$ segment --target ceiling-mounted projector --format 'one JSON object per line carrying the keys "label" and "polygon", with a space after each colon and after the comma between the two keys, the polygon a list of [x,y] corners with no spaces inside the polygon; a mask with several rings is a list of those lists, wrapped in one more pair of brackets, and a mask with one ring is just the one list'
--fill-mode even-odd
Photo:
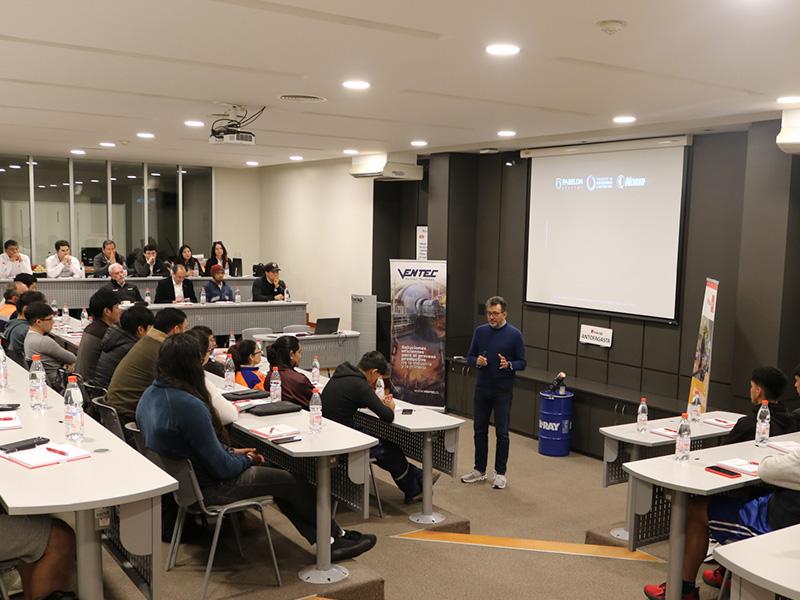
{"label": "ceiling-mounted projector", "polygon": [[227,105],[226,112],[213,115],[219,117],[212,124],[209,137],[209,144],[224,144],[255,145],[257,136],[253,133],[242,128],[254,122],[264,111],[267,107],[263,106],[253,114],[248,116],[248,110],[244,105]]}
{"label": "ceiling-mounted projector", "polygon": [[255,145],[256,141],[256,137],[254,133],[237,129],[233,127],[226,127],[223,129],[213,130],[209,136],[209,143],[214,144],[232,144]]}

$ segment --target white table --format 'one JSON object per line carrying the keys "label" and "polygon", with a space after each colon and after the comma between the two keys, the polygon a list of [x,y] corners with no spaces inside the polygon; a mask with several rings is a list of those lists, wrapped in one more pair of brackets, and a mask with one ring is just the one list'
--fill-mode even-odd
{"label": "white table", "polygon": [[[332,334],[308,335],[297,336],[303,351],[302,360],[299,368],[310,370],[314,355],[318,356],[321,368],[334,368],[344,362],[348,361],[354,364],[359,360],[358,348],[360,333],[352,330],[345,330]],[[277,329],[274,334],[257,334],[253,336],[254,340],[262,343],[264,350],[283,334]]]}
{"label": "white table", "polygon": [[307,303],[302,301],[244,302],[239,303],[221,302],[201,304],[197,303],[175,304],[150,304],[149,308],[154,311],[169,307],[178,308],[186,313],[190,327],[197,325],[204,325],[211,328],[216,336],[226,336],[232,331],[236,334],[241,334],[243,329],[251,327],[267,327],[277,331],[282,331],[283,327],[294,324],[306,324]]}
{"label": "white table", "polygon": [[61,346],[77,355],[78,349],[83,333],[80,320],[73,317],[58,317],[50,334]]}
{"label": "white table", "polygon": [[[347,456],[347,475],[351,481],[361,487],[364,496],[363,500],[368,507],[368,488],[369,448],[377,445],[378,439],[323,418],[323,430],[314,436],[309,431],[309,413],[303,410],[294,413],[263,417],[242,413],[233,425],[234,431],[243,434],[248,445],[253,445],[272,460],[280,453],[295,463],[301,463],[310,459],[314,462],[314,473],[303,473],[311,482],[316,484],[316,521],[317,527],[316,564],[301,570],[298,577],[309,583],[327,584],[343,580],[350,574],[344,566],[331,564],[331,467],[336,464],[338,457]],[[303,437],[299,441],[282,444],[274,444],[250,431],[255,428],[267,426],[272,424],[284,424],[302,431]],[[224,388],[224,381],[215,375],[211,378],[219,388]],[[237,384],[236,389],[245,389]]]}
{"label": "white table", "polygon": [[[629,501],[637,514],[643,514],[649,510],[653,487],[659,486],[672,492],[671,502],[669,563],[667,585],[667,600],[676,600],[680,599],[688,501],[690,495],[709,496],[758,483],[761,478],[745,475],[731,479],[704,471],[705,467],[715,464],[722,460],[733,458],[759,461],[771,454],[779,454],[777,450],[766,447],[756,447],[754,442],[747,442],[705,449],[692,452],[688,462],[678,462],[671,456],[663,456],[626,463],[622,466],[629,473]],[[800,432],[774,437],[775,440],[789,440],[800,441]]]}
{"label": "white table", "polygon": [[[622,468],[622,463],[672,453],[674,450],[675,440],[650,432],[655,428],[669,427],[676,429],[681,417],[677,416],[649,421],[647,432],[638,432],[636,422],[600,428],[600,432],[604,438],[604,457],[603,488],[628,481],[627,473]],[[669,504],[657,493],[652,502],[652,509],[645,519],[635,516],[629,501],[626,511],[625,527],[612,529],[611,534],[615,538],[627,541],[631,550],[666,538],[668,534]],[[704,414],[700,422],[691,422],[692,436],[692,449],[696,450],[702,448],[706,440],[718,440],[727,435],[730,430],[708,424],[704,420],[718,418],[734,422],[745,415],[723,411],[712,411]]]}
{"label": "white table", "polygon": [[717,547],[714,551],[714,558],[732,574],[730,599],[773,600],[775,594],[798,600],[800,595],[800,524],[756,537]]}
{"label": "white table", "polygon": [[[95,509],[119,506],[119,539],[115,540],[137,560],[143,555],[150,555],[149,573],[150,598],[160,597],[161,569],[161,519],[160,496],[177,489],[177,482],[97,422],[85,416],[85,439],[76,445],[92,452],[91,458],[30,470],[0,458],[0,501],[9,515],[33,515],[75,511],[76,525],[78,581],[80,598],[88,600],[103,599],[101,536],[95,525]],[[0,444],[42,435],[57,443],[64,443],[63,398],[51,389],[47,391],[49,410],[31,411],[28,398],[28,372],[9,360],[9,389],[0,392],[0,402],[12,402],[21,404],[18,413],[23,425],[22,429],[0,432]]]}

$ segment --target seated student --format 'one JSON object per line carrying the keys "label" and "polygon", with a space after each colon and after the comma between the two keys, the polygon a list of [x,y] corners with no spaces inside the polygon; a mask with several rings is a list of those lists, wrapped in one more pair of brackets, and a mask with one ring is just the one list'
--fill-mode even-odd
{"label": "seated student", "polygon": [[6,341],[6,348],[9,353],[24,357],[24,343],[29,327],[28,321],[25,317],[25,311],[27,306],[35,302],[45,302],[45,297],[41,292],[29,291],[20,295],[17,305],[18,311],[17,317],[9,322],[2,335]]}
{"label": "seated student", "polygon": [[31,361],[34,355],[39,355],[46,374],[47,384],[58,391],[63,389],[63,382],[59,381],[58,370],[65,367],[70,368],[75,364],[77,356],[60,346],[49,334],[53,326],[53,310],[44,302],[35,302],[26,307],[25,316],[29,326],[29,330],[25,337],[24,348],[26,360]]}
{"label": "seated student", "polygon": [[108,328],[100,344],[100,353],[93,376],[87,381],[93,385],[108,389],[114,371],[136,342],[145,336],[154,321],[154,313],[142,304],[137,304],[122,312],[119,323]]}
{"label": "seated student", "polygon": [[101,343],[109,327],[119,323],[121,315],[117,294],[106,288],[100,288],[90,298],[88,311],[93,320],[84,330],[79,344],[75,371],[83,377],[85,382],[92,378],[101,353]]}
{"label": "seated student", "polygon": [[16,284],[10,284],[3,293],[4,303],[0,308],[0,319],[5,320],[10,320],[14,318],[17,312],[17,308],[16,304],[20,294]]}
{"label": "seated student", "polygon": [[234,301],[234,293],[228,284],[224,282],[225,273],[222,266],[216,264],[210,269],[212,280],[207,283],[204,288],[206,295],[207,302],[230,301]]}
{"label": "seated student", "polygon": [[[224,398],[221,391],[211,378],[211,374],[204,369],[205,380],[205,384],[211,400],[212,404],[217,412],[223,425],[228,425],[238,419],[238,411],[235,405],[231,402]],[[193,328],[185,333],[193,336],[198,342],[203,352],[201,366],[207,363],[209,356],[215,345],[213,342],[213,336],[209,336],[205,331],[197,328]]]}
{"label": "seated student", "polygon": [[[310,544],[316,543],[316,511],[315,494],[311,487],[287,471],[265,466],[265,459],[252,448],[234,448],[229,445],[227,434],[202,382],[201,349],[196,339],[186,333],[166,339],[160,350],[157,363],[156,380],[143,393],[136,411],[136,419],[147,447],[165,456],[190,460],[207,504],[221,504],[266,495],[273,496],[275,503]],[[374,535],[343,530],[332,521],[331,561],[339,561],[354,557],[372,548],[377,541]]]}
{"label": "seated student", "polygon": [[21,273],[28,274],[32,274],[30,258],[19,251],[19,245],[16,240],[10,239],[5,241],[4,246],[4,251],[0,256],[0,278],[5,279],[10,279]]}
{"label": "seated student", "polygon": [[155,366],[160,346],[168,336],[184,332],[187,328],[187,318],[184,312],[175,308],[170,307],[159,311],[155,316],[152,326],[144,337],[139,339],[117,366],[110,381],[105,402],[115,408],[123,425],[134,420],[136,407],[142,393],[153,382]]}
{"label": "seated student", "polygon": [[44,515],[8,515],[0,508],[0,562],[7,563],[17,561],[14,566],[20,573],[25,600],[36,598],[48,598],[57,592],[67,592],[72,584],[73,573],[76,551],[75,535],[69,525],[59,519]]}
{"label": "seated student", "polygon": [[218,361],[213,359],[212,356],[213,351],[217,346],[217,342],[212,330],[208,327],[201,325],[196,325],[191,329],[201,332],[209,338],[209,356],[203,366],[204,370],[211,373],[224,378],[224,365]]}
{"label": "seated student", "polygon": [[229,348],[229,352],[232,356],[236,371],[236,375],[235,379],[238,384],[252,389],[265,390],[265,386],[266,376],[258,370],[261,362],[262,352],[259,345],[254,340],[242,340]]}
{"label": "seated student", "polygon": [[271,262],[265,265],[265,270],[264,275],[253,282],[252,291],[253,301],[281,301],[285,299],[286,285],[284,281],[280,279],[280,269],[277,263]]}
{"label": "seated student", "polygon": [[307,409],[315,386],[311,382],[303,373],[298,372],[294,369],[300,362],[302,355],[302,349],[297,337],[285,335],[278,338],[267,350],[267,356],[270,367],[277,367],[281,378],[281,399],[293,402]]}
{"label": "seated student", "polygon": [[778,399],[783,392],[788,382],[786,377],[779,369],[772,367],[758,367],[752,373],[750,381],[751,414],[740,418],[728,434],[722,440],[722,444],[730,444],[748,441],[754,441],[756,428],[757,414],[763,400],[769,400],[770,420],[770,436],[781,435],[795,431],[797,426],[793,417],[787,408]]}
{"label": "seated student", "polygon": [[181,265],[175,265],[172,269],[172,275],[158,282],[156,289],[154,302],[157,304],[163,304],[189,302],[196,303],[197,301],[192,283],[187,280],[187,273],[185,268]]}
{"label": "seated student", "polygon": [[157,257],[157,247],[152,244],[146,244],[142,250],[142,254],[137,257],[134,263],[134,272],[137,277],[161,277],[165,276],[169,273],[162,260]]}
{"label": "seated student", "polygon": [[37,291],[37,279],[33,274],[29,273],[20,273],[14,277],[14,282],[18,284],[22,284],[26,286],[26,291]]}
{"label": "seated student", "polygon": [[125,258],[116,252],[116,243],[112,240],[104,240],[101,252],[94,256],[93,261],[93,274],[94,278],[109,277],[109,267],[116,264],[121,266],[124,270],[125,262]]}
{"label": "seated student", "polygon": [[118,263],[110,265],[108,271],[111,281],[104,287],[113,291],[117,295],[119,302],[142,302],[143,300],[138,287],[126,281],[126,273],[124,267]]}
{"label": "seated student", "polygon": [[212,246],[211,253],[205,265],[204,275],[208,277],[212,276],[211,270],[214,265],[219,265],[223,267],[224,274],[229,276],[232,264],[228,256],[227,250],[221,241],[213,241]]}
{"label": "seated student", "polygon": [[[348,362],[339,365],[322,392],[323,417],[327,418],[355,429],[354,414],[361,408],[368,408],[384,422],[391,423],[394,419],[395,402],[388,393],[383,400],[378,398],[374,390],[377,380],[388,374],[388,364],[381,352],[373,351],[363,355],[356,367]],[[406,503],[414,502],[422,496],[422,472],[420,468],[408,462],[401,448],[392,442],[381,440],[379,444],[370,449],[370,456],[376,460],[376,464],[390,473],[395,483],[404,494]]]}
{"label": "seated student", "polygon": [[78,259],[70,254],[70,244],[65,240],[57,240],[54,245],[56,254],[46,257],[45,264],[48,278],[85,278],[85,272],[81,264]]}
{"label": "seated student", "polygon": [[193,255],[191,247],[187,245],[184,245],[179,248],[177,257],[174,264],[177,265],[179,264],[185,267],[190,276],[198,276],[201,272],[200,263]]}

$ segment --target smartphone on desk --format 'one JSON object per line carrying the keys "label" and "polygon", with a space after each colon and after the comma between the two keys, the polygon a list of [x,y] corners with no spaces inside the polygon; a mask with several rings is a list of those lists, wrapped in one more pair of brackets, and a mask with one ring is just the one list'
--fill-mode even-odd
{"label": "smartphone on desk", "polygon": [[741,474],[737,472],[715,465],[713,465],[705,468],[706,471],[726,477],[731,478],[737,478],[741,477]]}
{"label": "smartphone on desk", "polygon": [[20,404],[16,403],[0,403],[0,412],[7,411],[11,411],[15,410],[19,408]]}
{"label": "smartphone on desk", "polygon": [[409,415],[413,413],[413,409],[409,408],[403,408],[401,412],[402,415]]}

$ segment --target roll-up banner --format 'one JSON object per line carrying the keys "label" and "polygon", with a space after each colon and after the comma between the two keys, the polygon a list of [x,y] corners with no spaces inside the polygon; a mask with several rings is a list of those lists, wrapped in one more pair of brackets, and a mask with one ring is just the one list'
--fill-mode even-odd
{"label": "roll-up banner", "polygon": [[391,298],[391,384],[396,397],[414,404],[441,408],[445,406],[446,284],[446,261],[424,261],[391,259],[390,264]]}
{"label": "roll-up banner", "polygon": [[706,412],[709,392],[714,323],[719,281],[707,277],[699,329],[692,371],[688,402],[690,406],[696,395],[700,397],[702,412]]}

